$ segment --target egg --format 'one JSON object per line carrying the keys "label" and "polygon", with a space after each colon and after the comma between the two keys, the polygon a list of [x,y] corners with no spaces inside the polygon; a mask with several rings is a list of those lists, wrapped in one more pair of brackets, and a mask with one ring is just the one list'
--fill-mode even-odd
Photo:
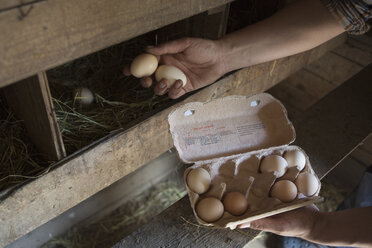
{"label": "egg", "polygon": [[131,64],[130,69],[132,75],[138,78],[140,78],[152,75],[156,70],[158,66],[158,62],[157,57],[151,54],[141,54],[134,59]]}
{"label": "egg", "polygon": [[221,218],[224,212],[224,207],[222,203],[219,199],[213,197],[209,197],[203,199],[199,201],[196,207],[196,212],[199,218],[200,218],[206,222],[211,223],[209,222],[214,222]]}
{"label": "egg", "polygon": [[223,199],[223,201],[224,209],[231,214],[237,216],[244,214],[248,207],[248,203],[247,200],[243,194],[239,192],[231,192],[227,194],[226,195]]}
{"label": "egg", "polygon": [[207,170],[206,170],[202,168],[195,168],[197,169],[193,169],[188,173],[187,178],[187,184],[190,189],[194,192],[200,194],[202,194],[206,192],[209,188],[211,183],[211,179],[210,175]]}
{"label": "egg", "polygon": [[292,201],[296,198],[297,194],[297,189],[296,185],[292,182],[288,180],[280,180],[282,181],[277,181],[273,186],[271,190],[271,196],[278,199],[282,202],[287,203]]}
{"label": "egg", "polygon": [[186,75],[179,69],[177,67],[169,65],[162,65],[160,66],[159,66],[155,73],[155,77],[158,82],[163,79],[167,79],[168,81],[168,88],[172,86],[175,82],[175,81],[179,79],[182,80],[183,85],[181,86],[183,87],[186,85],[187,81]]}
{"label": "egg", "polygon": [[94,96],[92,92],[87,88],[83,87],[76,89],[74,93],[74,100],[78,103],[82,105],[90,105],[94,100]]}
{"label": "egg", "polygon": [[296,167],[301,171],[305,167],[306,161],[305,155],[300,151],[296,150],[290,150],[292,151],[287,151],[284,155],[284,157],[286,160],[288,164],[288,167]]}
{"label": "egg", "polygon": [[276,155],[270,155],[268,156],[263,158],[260,164],[260,168],[261,172],[274,172],[274,173],[276,177],[280,177],[284,175],[287,169],[287,165],[288,166],[287,162],[283,157]]}
{"label": "egg", "polygon": [[319,183],[316,177],[312,174],[308,172],[302,172],[304,173],[300,173],[295,181],[295,183],[297,187],[299,192],[308,197],[314,195],[317,191],[319,187]]}

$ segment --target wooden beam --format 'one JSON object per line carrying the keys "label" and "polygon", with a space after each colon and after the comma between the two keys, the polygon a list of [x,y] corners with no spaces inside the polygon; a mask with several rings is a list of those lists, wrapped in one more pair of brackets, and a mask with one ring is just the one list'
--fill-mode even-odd
{"label": "wooden beam", "polygon": [[[372,117],[370,113],[372,105],[372,90],[370,86],[372,75],[372,64],[360,73],[328,95],[304,113],[300,120],[293,120],[297,133],[297,139],[295,143],[304,149],[309,156],[315,172],[322,178],[339,162],[368,136],[372,131]],[[188,197],[185,197],[149,222],[116,244],[113,248],[130,247],[147,247],[151,246],[160,247],[242,247],[259,233],[250,229],[236,230],[201,228],[189,223],[196,223]]]}
{"label": "wooden beam", "polygon": [[[78,58],[159,28],[166,25],[228,3],[233,0],[172,0],[154,1],[108,0],[104,1],[98,0],[87,1],[83,0],[50,0],[36,2],[26,7],[30,10],[20,18],[20,8],[14,8],[0,12],[0,87],[35,74],[40,71],[49,69]],[[5,6],[15,6],[19,4],[19,0],[13,0],[14,4],[8,4]]]}
{"label": "wooden beam", "polygon": [[24,120],[24,121],[28,134],[32,141],[38,149],[48,160],[57,161],[66,156],[65,150],[57,122],[47,79],[45,72],[41,72],[36,76],[23,80],[17,83],[4,88],[4,92],[8,105],[15,113],[18,119]]}
{"label": "wooden beam", "polygon": [[205,101],[229,95],[252,95],[268,89],[304,66],[318,58],[327,51],[344,42],[346,37],[342,35],[314,49],[300,54],[243,69],[232,74],[201,90],[169,108],[157,114],[128,130],[105,139],[101,140],[84,151],[61,162],[56,169],[46,175],[31,182],[15,192],[0,203],[0,220],[2,227],[0,234],[0,246],[9,243],[53,218],[128,174],[172,148],[173,143],[169,130],[167,119],[169,113],[174,109],[184,103],[198,101]]}

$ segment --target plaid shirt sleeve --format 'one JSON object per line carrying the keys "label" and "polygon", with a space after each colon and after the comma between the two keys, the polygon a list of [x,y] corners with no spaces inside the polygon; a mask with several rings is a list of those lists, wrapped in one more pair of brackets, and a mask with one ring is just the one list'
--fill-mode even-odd
{"label": "plaid shirt sleeve", "polygon": [[322,0],[323,3],[328,9],[337,19],[344,27],[345,30],[351,34],[359,35],[357,34],[363,34],[368,31],[370,27],[367,22],[368,20],[372,18],[372,0]]}

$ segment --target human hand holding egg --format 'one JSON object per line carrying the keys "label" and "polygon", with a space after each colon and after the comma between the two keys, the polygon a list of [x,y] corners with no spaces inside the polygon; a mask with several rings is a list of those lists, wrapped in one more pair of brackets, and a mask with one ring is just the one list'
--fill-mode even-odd
{"label": "human hand holding egg", "polygon": [[[147,53],[154,55],[161,65],[169,65],[174,67],[169,68],[160,66],[158,69],[169,74],[178,74],[177,69],[181,71],[186,79],[187,82],[183,82],[183,78],[176,78],[182,80],[175,80],[173,84],[171,84],[171,80],[166,79],[160,75],[156,76],[156,74],[162,74],[160,73],[155,73],[156,80],[158,81],[154,87],[154,92],[159,95],[162,95],[168,92],[169,97],[175,99],[183,95],[188,92],[201,88],[210,84],[226,73],[222,55],[221,54],[222,48],[219,42],[217,41],[193,38],[185,38],[168,42],[167,42],[155,47],[150,47],[146,49]],[[149,75],[145,74],[141,75],[137,74],[137,76],[141,78],[141,83],[143,87],[148,88],[154,83],[155,79]],[[124,75],[128,76],[134,74],[131,70],[130,66],[124,66]]]}

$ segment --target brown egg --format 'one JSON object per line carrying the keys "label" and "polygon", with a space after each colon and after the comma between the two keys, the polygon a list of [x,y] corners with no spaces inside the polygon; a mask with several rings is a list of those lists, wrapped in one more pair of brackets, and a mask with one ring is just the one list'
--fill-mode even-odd
{"label": "brown egg", "polygon": [[211,178],[209,172],[202,168],[195,168],[197,169],[193,169],[188,173],[187,178],[187,184],[190,189],[194,192],[199,194],[203,194],[204,193],[209,189],[211,182]]}
{"label": "brown egg", "polygon": [[244,214],[248,207],[248,203],[247,200],[243,194],[239,192],[230,192],[223,198],[223,202],[225,210],[231,214],[236,216]]}
{"label": "brown egg", "polygon": [[276,177],[280,177],[284,175],[287,169],[288,163],[287,165],[287,161],[282,157],[277,155],[270,155],[268,156],[263,158],[260,164],[260,170],[265,173],[268,172],[272,172],[274,173]]}
{"label": "brown egg", "polygon": [[224,212],[224,207],[222,203],[219,199],[213,197],[209,197],[203,199],[198,202],[196,208],[196,212],[199,218],[200,218],[206,222],[211,223],[209,222],[214,222],[221,218]]}
{"label": "brown egg", "polygon": [[300,192],[306,196],[311,196],[315,194],[318,189],[319,185],[317,178],[312,174],[308,172],[302,172],[304,173],[300,173],[295,181],[295,183],[297,187],[299,192]]}
{"label": "brown egg", "polygon": [[157,60],[156,56],[155,56],[151,54],[141,54],[134,59],[131,64],[130,69],[132,75],[138,78],[143,78],[141,77],[149,76],[155,72],[157,68],[158,64],[158,60]]}
{"label": "brown egg", "polygon": [[292,201],[296,198],[297,194],[297,190],[296,185],[292,182],[288,180],[282,180],[277,182],[273,185],[273,186],[271,190],[271,196],[278,199],[282,202],[287,203]]}

